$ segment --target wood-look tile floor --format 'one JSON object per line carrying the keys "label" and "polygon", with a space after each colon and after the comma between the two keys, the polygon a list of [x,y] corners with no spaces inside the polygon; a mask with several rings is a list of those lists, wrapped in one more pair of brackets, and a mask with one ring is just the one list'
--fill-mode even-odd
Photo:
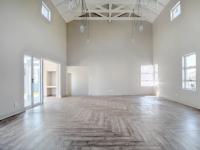
{"label": "wood-look tile floor", "polygon": [[111,97],[71,97],[60,100],[49,100],[43,105],[27,111],[26,113],[4,120],[0,122],[0,150],[200,150],[200,111],[180,104],[153,97],[119,96],[113,96]]}

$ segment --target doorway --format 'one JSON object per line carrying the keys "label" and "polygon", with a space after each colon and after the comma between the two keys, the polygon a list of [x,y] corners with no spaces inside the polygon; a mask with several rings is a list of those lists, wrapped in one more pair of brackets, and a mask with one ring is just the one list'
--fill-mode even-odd
{"label": "doorway", "polygon": [[24,57],[24,107],[26,108],[30,108],[41,104],[42,102],[42,63],[41,59],[34,57],[26,55]]}
{"label": "doorway", "polygon": [[43,89],[44,93],[44,97],[45,99],[50,98],[60,97],[60,91],[59,93],[60,89],[60,64],[56,63],[52,61],[47,60],[43,60],[43,77],[44,81],[43,83],[44,91]]}

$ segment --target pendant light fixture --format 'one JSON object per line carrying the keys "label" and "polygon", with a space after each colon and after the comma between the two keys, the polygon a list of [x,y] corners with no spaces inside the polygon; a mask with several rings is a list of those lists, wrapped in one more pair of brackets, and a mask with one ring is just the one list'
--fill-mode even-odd
{"label": "pendant light fixture", "polygon": [[80,0],[65,0],[66,2],[67,9],[68,11],[72,11],[78,9],[80,5]]}
{"label": "pendant light fixture", "polygon": [[88,20],[89,14],[85,0],[81,0],[81,17],[83,17],[82,21],[81,19],[80,31],[81,33],[85,32],[86,29],[88,24]]}
{"label": "pendant light fixture", "polygon": [[134,10],[133,8],[132,16],[133,20],[132,18],[132,24],[131,25],[132,29],[131,36],[131,42],[134,43],[135,41],[135,28],[137,25],[136,19],[135,21],[134,18],[135,20],[135,15],[136,15]]}
{"label": "pendant light fixture", "polygon": [[154,2],[151,2],[154,4],[154,8],[157,9],[158,7],[158,0],[150,0]]}
{"label": "pendant light fixture", "polygon": [[144,27],[142,23],[139,25],[139,32],[143,32],[144,31]]}
{"label": "pendant light fixture", "polygon": [[[142,14],[143,16],[142,11],[142,0],[137,0],[137,11],[139,12],[137,12],[140,17],[142,18]],[[139,28],[139,32],[143,32],[144,30],[143,22],[141,20],[137,21],[139,22],[138,25],[139,23],[138,30]]]}
{"label": "pendant light fixture", "polygon": [[90,37],[90,23],[88,19],[87,24],[87,38],[86,43],[89,44],[91,40]]}
{"label": "pendant light fixture", "polygon": [[[142,11],[143,7],[142,9],[142,4],[145,3],[141,0],[137,0],[136,6],[133,10],[132,15],[133,19],[132,20],[132,29],[131,42],[134,43],[135,43],[136,37],[135,33],[136,34],[138,32],[142,32],[144,31],[144,27],[142,19],[141,21],[140,18],[141,20],[143,15]],[[139,20],[136,20],[136,17],[139,18]]]}
{"label": "pendant light fixture", "polygon": [[85,27],[82,23],[80,26],[80,32],[83,33],[85,32]]}

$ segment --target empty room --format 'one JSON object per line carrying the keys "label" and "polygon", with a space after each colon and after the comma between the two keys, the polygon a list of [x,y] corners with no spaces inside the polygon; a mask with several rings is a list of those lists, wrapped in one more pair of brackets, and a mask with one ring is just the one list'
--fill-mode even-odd
{"label": "empty room", "polygon": [[200,0],[194,0],[0,0],[0,150],[200,150],[200,37]]}

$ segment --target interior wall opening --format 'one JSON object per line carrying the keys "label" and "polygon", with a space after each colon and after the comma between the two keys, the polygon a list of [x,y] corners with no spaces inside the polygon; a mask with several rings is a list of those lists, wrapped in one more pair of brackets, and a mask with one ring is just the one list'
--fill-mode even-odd
{"label": "interior wall opening", "polygon": [[44,91],[43,89],[44,93],[44,99],[55,98],[56,96],[56,98],[60,97],[60,87],[59,89],[60,85],[60,64],[57,63],[49,60],[43,60],[43,78],[44,80],[43,85]]}

